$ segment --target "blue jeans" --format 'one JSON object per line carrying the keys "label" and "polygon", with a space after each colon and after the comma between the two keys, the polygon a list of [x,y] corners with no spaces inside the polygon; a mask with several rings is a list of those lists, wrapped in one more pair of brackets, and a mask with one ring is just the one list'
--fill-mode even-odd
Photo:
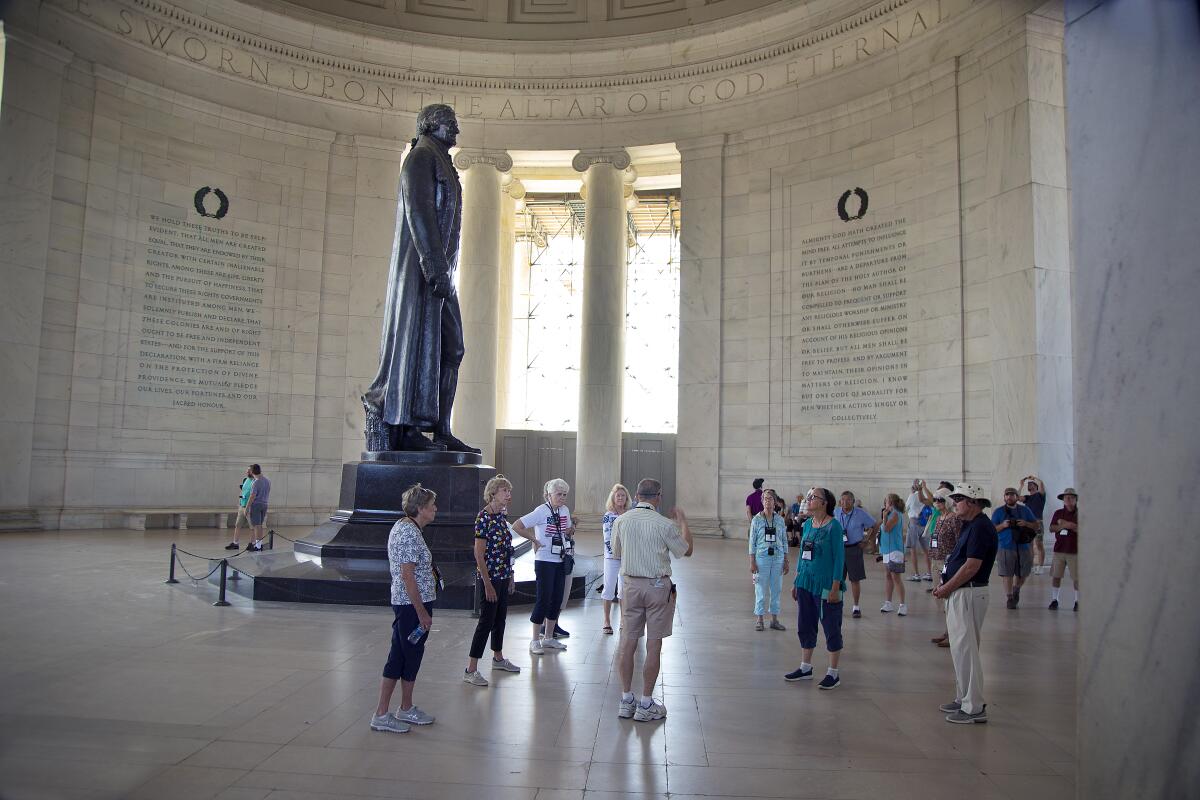
{"label": "blue jeans", "polygon": [[782,572],[784,557],[780,555],[772,557],[756,557],[758,568],[758,579],[755,585],[755,599],[754,612],[755,616],[761,616],[765,613],[776,615],[780,612],[782,583]]}

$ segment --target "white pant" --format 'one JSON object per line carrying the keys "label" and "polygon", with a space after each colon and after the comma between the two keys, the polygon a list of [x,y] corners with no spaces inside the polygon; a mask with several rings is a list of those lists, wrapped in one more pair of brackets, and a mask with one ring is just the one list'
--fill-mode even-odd
{"label": "white pant", "polygon": [[604,565],[603,590],[601,596],[603,600],[610,601],[614,600],[621,592],[622,581],[620,575],[621,559],[605,558]]}
{"label": "white pant", "polygon": [[981,629],[988,605],[989,587],[968,587],[957,588],[948,598],[946,623],[956,679],[956,698],[961,704],[963,712],[975,714],[983,710],[984,705],[983,690],[984,682],[979,649]]}

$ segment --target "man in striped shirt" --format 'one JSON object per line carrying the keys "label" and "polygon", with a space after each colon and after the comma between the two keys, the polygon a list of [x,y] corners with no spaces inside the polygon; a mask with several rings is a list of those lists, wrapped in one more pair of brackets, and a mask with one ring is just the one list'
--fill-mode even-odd
{"label": "man in striped shirt", "polygon": [[[618,712],[619,717],[645,721],[662,720],[666,715],[665,705],[651,696],[659,674],[662,639],[671,635],[676,596],[675,587],[671,579],[671,556],[686,557],[693,553],[693,538],[682,509],[677,508],[672,511],[673,523],[657,511],[661,498],[661,484],[648,478],[640,481],[636,491],[637,506],[614,520],[611,541],[614,556],[620,558],[623,583],[621,642],[618,656],[623,690]],[[631,692],[636,648],[644,630],[647,640],[643,676],[643,694],[639,703]]]}

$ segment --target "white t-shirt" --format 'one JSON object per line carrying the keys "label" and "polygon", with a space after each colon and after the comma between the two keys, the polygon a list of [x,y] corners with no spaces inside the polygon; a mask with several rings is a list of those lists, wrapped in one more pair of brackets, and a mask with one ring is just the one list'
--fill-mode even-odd
{"label": "white t-shirt", "polygon": [[[535,560],[562,563],[562,555],[556,555],[551,552],[551,541],[553,534],[553,525],[547,525],[551,520],[551,510],[548,504],[543,503],[532,511],[521,517],[520,521],[526,529],[533,529],[539,546],[535,554]],[[569,508],[564,505],[559,507],[558,514],[560,519],[559,528],[564,539],[564,548],[573,549],[573,541],[569,538],[572,532]]]}
{"label": "white t-shirt", "polygon": [[905,504],[906,514],[909,518],[915,519],[920,516],[923,506],[918,492],[913,492],[908,497]]}

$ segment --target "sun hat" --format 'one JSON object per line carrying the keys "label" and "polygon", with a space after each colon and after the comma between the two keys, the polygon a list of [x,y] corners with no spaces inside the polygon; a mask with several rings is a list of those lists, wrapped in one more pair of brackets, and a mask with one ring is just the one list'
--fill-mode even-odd
{"label": "sun hat", "polygon": [[944,500],[948,499],[952,494],[951,490],[942,487],[937,489],[933,494],[935,500],[939,499]]}
{"label": "sun hat", "polygon": [[980,501],[984,508],[991,506],[991,502],[982,488],[976,485],[967,483],[956,484],[956,488],[950,496],[951,498],[960,497]]}
{"label": "sun hat", "polygon": [[1073,487],[1068,487],[1061,493],[1057,496],[1059,500],[1063,500],[1065,495],[1070,495],[1076,497],[1078,500],[1078,495],[1076,491]]}

